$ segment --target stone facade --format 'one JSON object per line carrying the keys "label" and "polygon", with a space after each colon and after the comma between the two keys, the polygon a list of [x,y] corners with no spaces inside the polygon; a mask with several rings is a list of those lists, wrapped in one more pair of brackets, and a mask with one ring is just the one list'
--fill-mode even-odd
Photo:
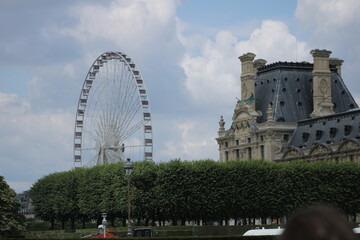
{"label": "stone facade", "polygon": [[[242,66],[241,79],[241,98],[236,104],[230,128],[226,130],[222,115],[219,124],[219,128],[217,141],[219,145],[220,161],[239,160],[262,159],[273,161],[289,161],[295,159],[305,159],[310,161],[320,159],[326,159],[338,162],[348,160],[355,161],[360,160],[360,147],[354,131],[347,139],[341,138],[344,130],[351,125],[351,129],[359,131],[360,127],[354,120],[360,110],[351,110],[358,107],[350,93],[347,89],[341,77],[341,68],[342,60],[329,58],[331,51],[317,49],[310,51],[314,59],[313,65],[307,62],[295,63],[280,62],[267,65],[265,60],[261,59],[254,60],[256,54],[248,53],[239,57]],[[324,124],[324,122],[337,122],[339,118],[352,120],[342,120],[344,129],[338,131],[336,127]],[[314,130],[318,124],[320,120],[322,129]],[[305,145],[303,135],[309,137]],[[335,130],[337,137],[331,137]]]}

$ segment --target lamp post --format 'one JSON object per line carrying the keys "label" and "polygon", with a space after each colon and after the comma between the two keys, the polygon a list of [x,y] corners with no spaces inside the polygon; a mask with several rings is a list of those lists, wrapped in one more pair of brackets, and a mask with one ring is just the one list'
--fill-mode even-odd
{"label": "lamp post", "polygon": [[102,221],[103,229],[104,233],[102,234],[104,234],[104,238],[106,238],[106,227],[107,223],[106,216],[107,218],[107,213],[102,213],[103,220]]}
{"label": "lamp post", "polygon": [[133,168],[133,164],[129,161],[131,161],[130,158],[128,158],[126,163],[125,163],[124,167],[126,174],[128,177],[128,236],[130,236],[132,235],[131,226],[131,193],[130,180],[130,176]]}

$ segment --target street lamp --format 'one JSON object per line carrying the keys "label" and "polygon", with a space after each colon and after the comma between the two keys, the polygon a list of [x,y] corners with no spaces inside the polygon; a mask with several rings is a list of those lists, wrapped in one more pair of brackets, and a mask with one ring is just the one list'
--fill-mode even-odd
{"label": "street lamp", "polygon": [[130,158],[128,158],[126,163],[125,163],[124,167],[126,174],[128,177],[128,236],[130,236],[132,235],[131,226],[131,201],[130,197],[131,195],[130,180],[130,176],[132,171],[133,165],[130,161],[131,161]]}
{"label": "street lamp", "polygon": [[103,228],[104,234],[104,238],[106,238],[106,227],[107,223],[106,216],[107,218],[107,213],[102,213],[103,220],[102,221]]}

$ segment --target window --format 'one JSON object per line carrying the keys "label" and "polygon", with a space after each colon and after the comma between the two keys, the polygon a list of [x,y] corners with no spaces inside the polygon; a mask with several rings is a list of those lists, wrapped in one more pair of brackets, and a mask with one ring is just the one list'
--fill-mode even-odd
{"label": "window", "polygon": [[307,142],[309,138],[310,134],[306,132],[305,131],[302,135],[303,142]]}
{"label": "window", "polygon": [[264,145],[260,145],[260,153],[261,159],[265,159],[265,156]]}
{"label": "window", "polygon": [[284,134],[283,136],[283,140],[286,141],[290,140],[289,139],[289,135],[288,134]]}
{"label": "window", "polygon": [[240,158],[240,150],[238,149],[236,149],[236,159],[239,160]]}
{"label": "window", "polygon": [[225,142],[225,147],[228,147],[228,142]]}
{"label": "window", "polygon": [[251,147],[248,147],[248,158],[249,160],[252,159],[252,151]]}
{"label": "window", "polygon": [[236,145],[239,145],[239,140],[236,140]]}
{"label": "window", "polygon": [[264,141],[264,136],[262,135],[260,135],[260,141]]}
{"label": "window", "polygon": [[340,161],[339,157],[335,157],[335,161],[336,163],[340,163]]}
{"label": "window", "polygon": [[350,125],[345,125],[344,128],[344,135],[346,136],[350,134],[352,129],[352,126]]}
{"label": "window", "polygon": [[248,143],[251,143],[251,138],[247,138]]}
{"label": "window", "polygon": [[349,155],[349,158],[350,162],[354,162],[354,155]]}
{"label": "window", "polygon": [[331,127],[330,130],[330,135],[329,133],[330,137],[330,138],[334,138],[335,137],[337,132],[337,128]]}
{"label": "window", "polygon": [[316,130],[316,140],[320,140],[322,138],[323,132],[322,130]]}
{"label": "window", "polygon": [[225,151],[225,160],[228,161],[229,160],[229,156],[228,151]]}

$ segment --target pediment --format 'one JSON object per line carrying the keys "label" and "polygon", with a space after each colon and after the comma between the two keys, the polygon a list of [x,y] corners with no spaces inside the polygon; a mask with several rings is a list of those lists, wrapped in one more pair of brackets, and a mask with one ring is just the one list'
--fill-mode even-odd
{"label": "pediment", "polygon": [[256,118],[256,117],[260,115],[255,111],[251,103],[246,102],[242,101],[243,102],[238,102],[234,111],[233,119],[231,120],[235,121],[248,120]]}
{"label": "pediment", "polygon": [[338,151],[348,150],[359,149],[360,149],[359,143],[355,140],[349,139],[344,139],[340,145],[339,144]]}
{"label": "pediment", "polygon": [[234,119],[232,120],[237,121],[246,120],[251,119],[251,114],[250,116],[249,112],[242,111],[237,113],[236,112],[236,116],[234,113]]}
{"label": "pediment", "polygon": [[317,144],[314,144],[312,148],[310,149],[309,154],[310,155],[327,154],[332,152],[332,149],[327,145],[319,143],[315,143]]}
{"label": "pediment", "polygon": [[302,150],[292,147],[290,148],[286,151],[284,153],[282,157],[282,159],[292,158],[299,157],[299,158],[305,155],[304,154],[302,151]]}

